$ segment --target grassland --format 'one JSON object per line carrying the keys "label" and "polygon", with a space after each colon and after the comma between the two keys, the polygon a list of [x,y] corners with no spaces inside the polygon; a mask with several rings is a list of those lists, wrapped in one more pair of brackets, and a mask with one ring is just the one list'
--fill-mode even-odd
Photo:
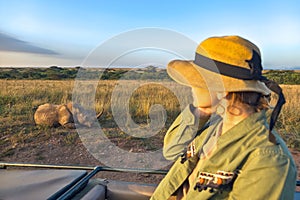
{"label": "grassland", "polygon": [[[115,143],[122,144],[125,149],[131,150],[131,144],[126,144],[117,139],[121,137],[135,142],[138,148],[146,146],[146,150],[150,150],[161,148],[164,134],[167,129],[179,113],[183,105],[179,102],[178,97],[186,102],[189,96],[189,90],[185,87],[170,81],[163,82],[159,82],[120,80],[102,80],[96,83],[91,81],[82,81],[78,87],[83,87],[81,90],[84,97],[89,96],[95,100],[95,104],[90,106],[98,112],[103,108],[104,113],[100,120],[101,126],[105,129],[106,133]],[[33,118],[34,110],[38,105],[49,102],[56,104],[66,103],[72,100],[72,96],[75,83],[74,80],[0,80],[0,151],[0,159],[16,154],[15,147],[29,143],[39,142],[51,138],[53,134],[60,135],[64,145],[71,145],[79,139],[75,131],[71,131],[61,128],[57,129],[35,126]],[[128,111],[134,121],[141,126],[146,126],[150,121],[149,113],[152,105],[157,104],[162,105],[166,111],[166,122],[157,135],[149,139],[140,139],[129,136],[117,127],[112,110],[112,106],[116,111],[128,106]],[[289,146],[300,149],[300,117],[299,119],[300,107],[297,102],[300,98],[300,85],[282,85],[287,101],[283,109],[276,126],[279,132],[287,142]],[[36,152],[36,159],[43,160],[43,156]],[[113,94],[115,99],[115,104],[111,106],[112,98]],[[172,91],[178,91],[177,97]],[[96,90],[92,87],[97,86]]]}

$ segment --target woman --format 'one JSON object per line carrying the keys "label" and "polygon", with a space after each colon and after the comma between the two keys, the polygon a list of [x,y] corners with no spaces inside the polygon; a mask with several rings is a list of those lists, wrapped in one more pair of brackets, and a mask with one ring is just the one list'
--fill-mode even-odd
{"label": "woman", "polygon": [[[281,107],[285,101],[280,86],[262,76],[262,70],[260,52],[257,46],[242,37],[236,36],[226,36],[224,37],[213,37],[205,40],[197,47],[195,61],[188,61],[176,60],[169,63],[167,70],[170,77],[179,83],[191,87],[194,97],[194,104],[186,107],[169,129],[164,140],[164,155],[167,159],[176,161],[169,172],[156,189],[151,199],[156,200],[170,199],[172,195],[179,199],[293,199],[296,180],[296,168],[292,157],[283,141],[273,128]],[[268,110],[271,90],[280,96],[274,110]]]}

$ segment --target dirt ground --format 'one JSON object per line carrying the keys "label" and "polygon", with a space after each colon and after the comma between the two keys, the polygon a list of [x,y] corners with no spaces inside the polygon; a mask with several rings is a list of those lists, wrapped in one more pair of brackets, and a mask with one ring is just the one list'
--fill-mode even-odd
{"label": "dirt ground", "polygon": [[[103,164],[93,157],[82,143],[75,130],[66,130],[60,126],[55,132],[56,133],[49,134],[49,130],[44,133],[37,134],[34,139],[25,139],[22,141],[12,142],[13,139],[8,136],[0,138],[3,142],[0,145],[0,162],[23,163],[29,163],[61,165],[97,166],[103,166]],[[96,177],[107,179],[127,181],[131,182],[150,183],[158,183],[164,177],[161,175],[130,173],[111,172],[100,172]],[[140,144],[133,145],[133,147],[129,149],[129,144],[118,141],[119,146],[123,146],[125,150],[135,151],[138,152],[141,148]]]}
{"label": "dirt ground", "polygon": [[[18,141],[11,146],[11,142],[4,143],[0,144],[0,161],[3,162],[31,163],[46,164],[71,165],[92,166],[103,165],[90,154],[82,143],[75,130],[67,131],[61,128],[59,133],[50,134],[45,132],[38,135],[33,139],[26,140],[22,142]],[[161,175],[144,174],[111,172],[99,172],[98,177],[107,179],[127,181],[131,182],[150,183],[159,183],[163,176]],[[298,168],[298,171],[300,170],[300,151],[294,149],[290,149]],[[138,151],[139,145],[134,145],[132,151]],[[11,139],[3,137],[1,140],[6,141]],[[300,180],[300,176],[298,172],[298,181]],[[165,169],[169,167],[168,165]]]}

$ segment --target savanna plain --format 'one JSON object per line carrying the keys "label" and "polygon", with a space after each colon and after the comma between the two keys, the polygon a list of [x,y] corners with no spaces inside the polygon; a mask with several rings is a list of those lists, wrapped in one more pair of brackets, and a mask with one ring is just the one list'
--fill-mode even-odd
{"label": "savanna plain", "polygon": [[[36,126],[33,117],[35,111],[38,106],[45,103],[64,104],[71,101],[82,102],[90,109],[99,112],[103,110],[103,114],[98,120],[100,126],[105,135],[115,145],[129,152],[151,152],[162,148],[164,134],[180,112],[191,99],[190,91],[187,87],[179,85],[169,80],[159,82],[143,80],[106,80],[92,81],[84,80],[77,82],[73,80],[10,80],[0,79],[0,161],[7,162],[50,164],[91,166],[102,165],[101,161],[94,158],[84,146],[77,129],[68,129],[61,127]],[[299,102],[300,96],[300,85],[281,85],[286,97],[286,103],[283,108],[276,127],[279,133],[287,143],[299,169],[300,165],[300,120],[299,116],[300,110]],[[150,183],[157,183],[162,179],[160,175],[112,173],[100,173],[101,178]],[[150,137],[135,137],[129,134],[131,128],[126,127],[127,121],[132,120],[137,127],[144,128],[155,125],[155,116],[161,116],[157,122],[160,128]],[[119,127],[116,117],[121,121],[125,128]],[[74,97],[74,87],[81,93]],[[274,95],[272,104],[276,103],[276,95]],[[89,129],[86,127],[78,127],[82,129]],[[151,112],[154,117],[151,119]]]}

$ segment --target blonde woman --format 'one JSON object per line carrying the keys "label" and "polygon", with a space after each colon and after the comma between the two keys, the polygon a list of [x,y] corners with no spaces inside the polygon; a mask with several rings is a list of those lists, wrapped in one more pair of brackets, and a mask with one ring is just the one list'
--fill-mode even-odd
{"label": "blonde woman", "polygon": [[[176,199],[267,199],[293,199],[296,180],[296,168],[293,159],[284,142],[273,128],[281,108],[285,101],[280,87],[275,83],[266,79],[262,74],[261,58],[259,48],[249,41],[239,36],[226,36],[222,37],[212,37],[205,40],[197,47],[195,61],[176,60],[169,63],[167,70],[170,77],[179,83],[191,87],[194,97],[193,105],[187,106],[174,122],[166,134],[164,141],[164,155],[167,159],[176,161],[169,172],[161,182],[152,196],[151,200]],[[275,92],[278,96],[278,101],[274,109],[269,109],[269,103],[271,91]]]}

